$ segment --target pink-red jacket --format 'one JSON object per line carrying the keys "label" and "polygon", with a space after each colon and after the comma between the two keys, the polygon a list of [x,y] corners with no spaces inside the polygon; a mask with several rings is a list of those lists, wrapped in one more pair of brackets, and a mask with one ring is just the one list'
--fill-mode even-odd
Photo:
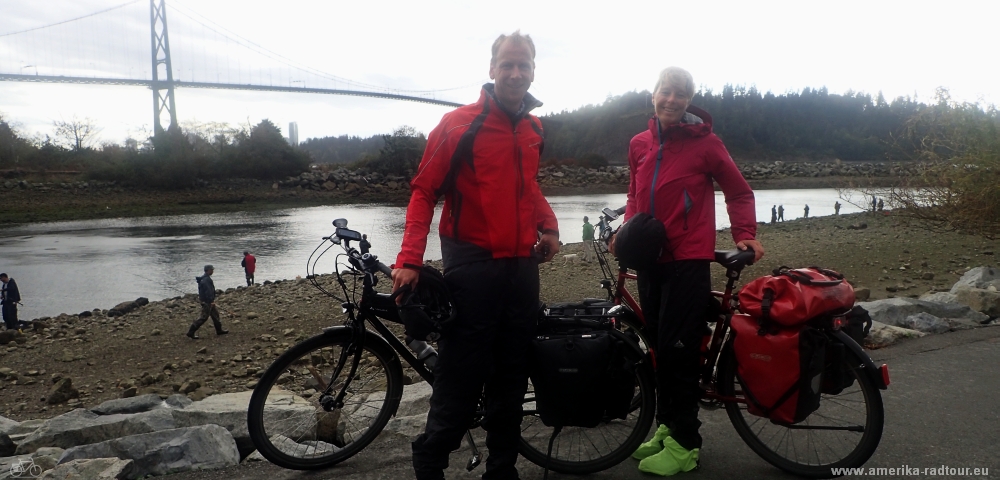
{"label": "pink-red jacket", "polygon": [[650,213],[665,224],[667,241],[659,261],[713,259],[716,239],[714,181],[718,182],[724,194],[734,242],[756,238],[755,202],[753,193],[721,141],[712,131],[712,119],[708,112],[690,105],[681,123],[669,126],[661,135],[658,119],[654,116],[648,123],[649,128],[635,136],[630,142],[628,158],[630,170],[630,180],[625,220],[639,212]]}

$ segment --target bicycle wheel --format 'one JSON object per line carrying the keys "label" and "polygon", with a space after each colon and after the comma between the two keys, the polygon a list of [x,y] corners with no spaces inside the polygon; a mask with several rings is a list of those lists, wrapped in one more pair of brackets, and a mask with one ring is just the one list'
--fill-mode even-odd
{"label": "bicycle wheel", "polygon": [[[854,384],[837,394],[822,394],[819,408],[800,423],[793,425],[779,425],[765,418],[749,414],[745,403],[726,402],[726,411],[738,434],[752,450],[769,463],[787,472],[800,476],[816,478],[833,478],[832,468],[849,468],[862,466],[876,450],[883,432],[884,412],[880,391],[874,382],[864,371],[862,362],[849,352],[845,352],[844,359],[846,369],[855,379]],[[720,361],[721,366],[718,375],[719,391],[723,396],[742,395],[742,388],[736,376],[737,364],[729,342]]]}
{"label": "bicycle wheel", "polygon": [[[336,397],[350,373],[356,346],[352,341],[353,332],[345,328],[308,339],[294,346],[275,361],[262,376],[252,395],[248,411],[248,425],[250,437],[260,453],[271,462],[285,468],[303,470],[329,467],[354,455],[375,439],[398,408],[402,392],[402,371],[399,358],[384,340],[372,333],[367,332],[357,372],[347,389],[342,408],[324,408],[321,401],[326,391]],[[345,348],[348,353],[344,367],[336,379],[331,379]]]}
{"label": "bicycle wheel", "polygon": [[564,427],[552,444],[551,456],[548,455],[550,441],[554,428],[546,426],[534,412],[534,392],[530,382],[525,399],[521,430],[520,452],[527,459],[537,465],[562,473],[582,475],[593,473],[611,468],[631,455],[648,434],[655,412],[655,380],[650,365],[636,352],[628,350],[629,359],[636,363],[636,389],[631,412],[623,419],[607,419],[594,428]]}

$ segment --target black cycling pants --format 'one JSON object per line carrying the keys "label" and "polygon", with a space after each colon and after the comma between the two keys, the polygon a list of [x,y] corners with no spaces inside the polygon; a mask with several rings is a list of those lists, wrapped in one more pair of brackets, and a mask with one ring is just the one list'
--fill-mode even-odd
{"label": "black cycling pants", "polygon": [[518,479],[516,466],[523,398],[527,388],[527,360],[539,306],[539,282],[537,260],[530,258],[509,258],[470,263],[449,268],[444,275],[455,302],[459,317],[445,330],[439,344],[439,357],[434,372],[435,377],[425,432],[412,443],[413,463],[417,479],[444,479],[443,471],[448,465],[449,454],[460,447],[464,435],[471,425],[484,385],[487,398],[487,411],[483,426],[487,433],[486,445],[489,452],[483,479]]}
{"label": "black cycling pants", "polygon": [[656,341],[657,379],[657,422],[671,428],[674,440],[687,449],[700,448],[703,440],[698,432],[701,423],[698,419],[698,401],[701,395],[699,384],[701,339],[708,332],[705,316],[711,293],[710,260],[683,260],[654,265],[650,268],[637,271],[640,302],[647,324],[647,334]]}

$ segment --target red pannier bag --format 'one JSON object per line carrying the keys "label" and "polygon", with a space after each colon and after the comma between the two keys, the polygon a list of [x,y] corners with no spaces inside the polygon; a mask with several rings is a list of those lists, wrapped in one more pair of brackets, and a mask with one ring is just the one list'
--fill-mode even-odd
{"label": "red pannier bag", "polygon": [[749,413],[766,418],[781,424],[792,424],[800,422],[819,407],[827,339],[823,332],[807,326],[766,330],[762,329],[758,321],[747,315],[732,315],[730,324],[737,365],[737,375],[747,402]]}
{"label": "red pannier bag", "polygon": [[817,316],[832,312],[844,312],[850,310],[855,302],[854,288],[845,280],[843,275],[835,271],[818,267],[791,269],[783,266],[772,271],[773,275],[758,278],[746,284],[739,293],[740,311],[756,318],[786,326],[797,326]]}

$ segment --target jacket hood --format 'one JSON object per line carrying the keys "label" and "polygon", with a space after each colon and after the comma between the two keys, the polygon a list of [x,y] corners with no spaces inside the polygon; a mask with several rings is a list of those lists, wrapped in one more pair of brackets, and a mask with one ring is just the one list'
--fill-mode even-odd
{"label": "jacket hood", "polygon": [[[695,137],[706,136],[712,133],[713,120],[711,116],[708,112],[693,105],[689,105],[679,124],[669,126],[664,133],[666,138],[672,135],[680,135],[690,137]],[[658,138],[659,134],[659,123],[658,118],[654,114],[648,122],[648,128],[654,138]]]}
{"label": "jacket hood", "polygon": [[[522,114],[526,114],[535,108],[542,106],[543,103],[532,96],[530,92],[525,94],[523,100],[525,108]],[[500,104],[495,95],[495,83],[488,83],[483,85],[482,90],[483,88],[484,95],[488,96],[499,108]],[[481,97],[480,101],[484,101],[486,99]]]}

